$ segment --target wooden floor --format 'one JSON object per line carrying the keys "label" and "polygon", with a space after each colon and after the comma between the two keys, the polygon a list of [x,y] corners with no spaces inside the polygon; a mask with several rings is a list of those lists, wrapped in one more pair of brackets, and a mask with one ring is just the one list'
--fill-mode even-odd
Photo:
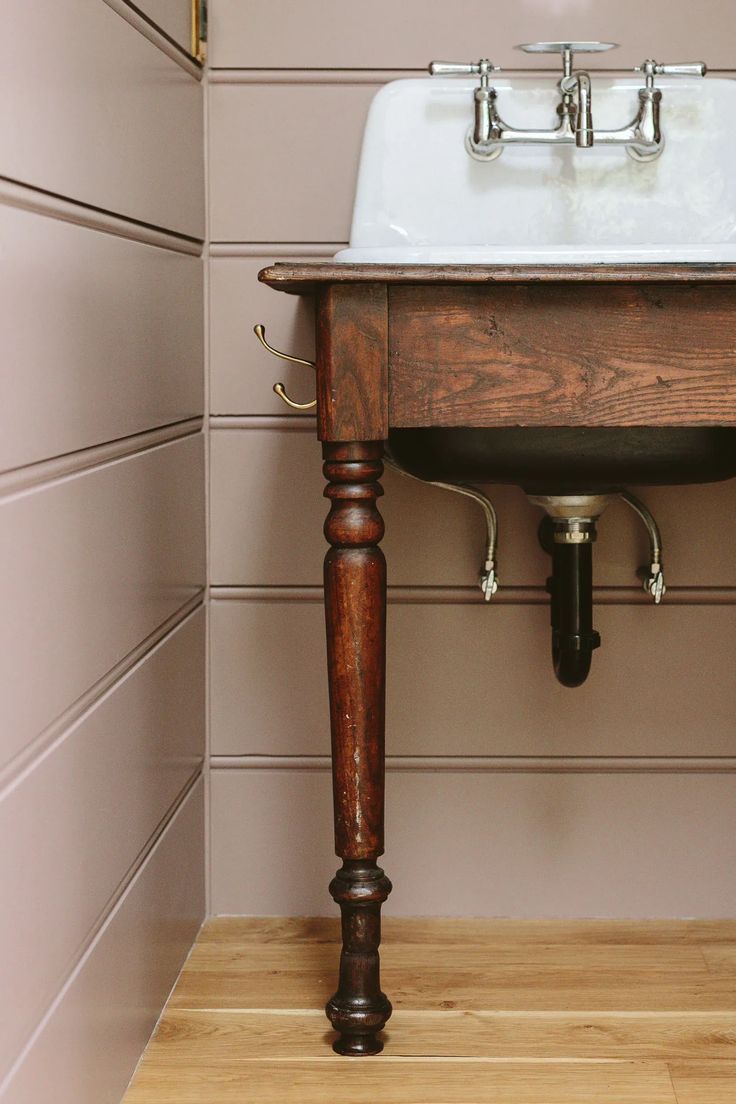
{"label": "wooden floor", "polygon": [[396,1009],[385,1033],[386,1049],[379,1058],[339,1058],[330,1049],[331,1036],[322,1009],[334,987],[338,948],[337,922],[321,919],[226,919],[211,920],[203,929],[125,1099],[125,1104],[500,1104],[736,1104],[736,922],[543,922],[386,919],[382,951],[383,985]]}

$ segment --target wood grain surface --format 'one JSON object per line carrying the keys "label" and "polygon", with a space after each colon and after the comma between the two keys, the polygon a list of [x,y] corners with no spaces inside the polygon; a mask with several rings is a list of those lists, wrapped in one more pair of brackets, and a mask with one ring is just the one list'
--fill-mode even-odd
{"label": "wood grain surface", "polygon": [[312,292],[323,284],[379,282],[389,284],[463,284],[565,282],[579,283],[644,282],[736,282],[736,265],[723,263],[658,264],[534,265],[501,265],[357,264],[322,261],[318,262],[278,262],[261,270],[259,280],[279,290],[299,295]]}
{"label": "wood grain surface", "polygon": [[370,283],[359,286],[334,284],[322,289],[317,306],[317,355],[318,435],[321,441],[382,441],[388,436],[388,320],[387,289],[384,284]]}
{"label": "wood grain surface", "polygon": [[538,284],[494,286],[395,286],[390,289],[390,422],[392,426],[594,425],[609,426],[736,425],[736,284]]}
{"label": "wood grain surface", "polygon": [[127,1102],[155,1101],[159,1104],[283,1104],[288,1100],[304,1104],[343,1104],[374,1104],[378,1099],[397,1104],[677,1104],[666,1063],[600,1062],[501,1062],[472,1060],[387,1060],[384,1065],[367,1058],[357,1069],[355,1059],[314,1059],[310,1061],[223,1061],[198,1068],[188,1063],[170,1069],[165,1065],[139,1072],[139,1087],[132,1092]]}
{"label": "wood grain surface", "polygon": [[342,914],[342,945],[338,987],[325,1008],[334,1027],[341,1033],[333,1045],[340,1054],[376,1054],[384,1047],[377,1035],[391,1015],[391,1004],[381,990],[379,955],[381,906],[391,892],[391,884],[375,861],[383,852],[385,764],[386,562],[379,545],[385,529],[376,501],[383,491],[379,481],[383,471],[381,443],[357,443],[324,445],[324,473],[328,483],[324,493],[332,505],[323,529],[330,546],[325,558],[324,579],[336,854],[344,861],[328,888]]}
{"label": "wood grain surface", "polygon": [[[392,974],[397,1011],[385,1030],[385,1054],[357,1062],[329,1054],[331,1039],[320,1005],[329,988],[340,931],[334,921],[322,919],[217,918],[204,927],[125,1100],[125,1104],[310,1104],[334,1099],[369,1104],[380,1098],[396,1104],[697,1104],[732,1104],[736,1087],[736,998],[732,973],[721,974],[717,956],[706,962],[707,949],[726,951],[736,938],[734,922],[389,920],[386,925],[386,967]],[[590,997],[608,992],[608,1008],[593,1007]],[[716,1007],[711,997],[731,991],[728,1007]],[[666,1012],[659,1007],[663,994],[679,1000]]]}

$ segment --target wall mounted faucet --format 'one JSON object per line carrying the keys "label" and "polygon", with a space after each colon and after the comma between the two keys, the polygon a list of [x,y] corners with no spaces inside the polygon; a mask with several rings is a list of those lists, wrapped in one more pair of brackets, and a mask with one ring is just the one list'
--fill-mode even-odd
{"label": "wall mounted faucet", "polygon": [[488,161],[496,159],[507,145],[548,144],[573,144],[580,148],[588,148],[597,144],[622,145],[633,160],[645,162],[658,158],[665,145],[660,126],[661,90],[655,87],[655,76],[679,76],[704,77],[708,67],[702,62],[664,65],[649,59],[634,71],[644,74],[645,84],[638,92],[639,106],[636,116],[629,124],[616,130],[596,130],[593,121],[591,77],[587,70],[574,70],[574,54],[579,53],[595,53],[615,48],[615,43],[591,42],[541,42],[520,45],[516,48],[528,53],[560,53],[564,72],[559,82],[560,101],[557,107],[559,122],[553,129],[523,129],[511,127],[501,118],[496,105],[497,93],[491,82],[491,74],[500,70],[485,58],[477,63],[461,64],[433,61],[428,68],[432,76],[465,75],[480,75],[480,83],[474,93],[474,122],[466,134],[466,149],[475,160]]}

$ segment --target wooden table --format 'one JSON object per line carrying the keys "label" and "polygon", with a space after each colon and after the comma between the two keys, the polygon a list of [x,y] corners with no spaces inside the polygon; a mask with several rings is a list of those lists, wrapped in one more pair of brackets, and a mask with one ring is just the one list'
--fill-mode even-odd
{"label": "wooden table", "polygon": [[383,1049],[377,1035],[391,1014],[391,1003],[381,991],[379,973],[380,910],[392,887],[376,860],[383,853],[386,565],[379,545],[385,529],[376,503],[381,494],[382,458],[390,427],[455,426],[736,426],[736,265],[570,266],[398,266],[282,263],[263,270],[260,280],[277,290],[317,296],[317,417],[330,507],[324,530],[329,546],[324,569],[336,852],[343,862],[329,888],[342,913],[342,949],[338,989],[325,1009],[339,1036],[333,1047],[341,1054],[368,1055]]}

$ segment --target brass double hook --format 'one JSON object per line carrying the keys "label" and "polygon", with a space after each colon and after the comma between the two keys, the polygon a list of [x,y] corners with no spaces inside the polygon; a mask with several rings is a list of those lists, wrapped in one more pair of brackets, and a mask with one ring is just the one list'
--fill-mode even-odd
{"label": "brass double hook", "polygon": [[[285,361],[310,367],[314,370],[316,366],[314,362],[283,353],[270,345],[267,341],[265,335],[265,327],[261,324],[255,324],[254,332],[260,343],[267,351]],[[278,382],[273,385],[273,390],[290,408],[303,411],[314,408],[317,404],[316,399],[306,403],[298,403],[291,399],[286,393],[283,382]]]}

